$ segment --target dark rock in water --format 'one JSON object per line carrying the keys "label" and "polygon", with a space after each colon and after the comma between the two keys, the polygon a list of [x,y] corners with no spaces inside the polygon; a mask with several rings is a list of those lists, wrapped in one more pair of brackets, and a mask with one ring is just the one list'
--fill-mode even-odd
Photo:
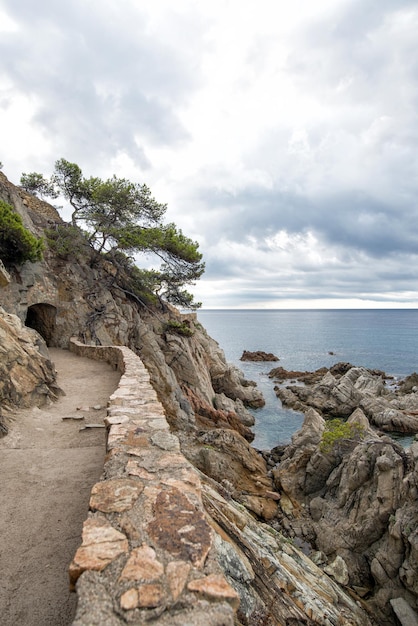
{"label": "dark rock in water", "polygon": [[418,374],[414,372],[414,373],[406,377],[399,385],[399,390],[403,393],[409,394],[418,390]]}
{"label": "dark rock in water", "polygon": [[267,353],[263,351],[255,351],[253,352],[244,350],[242,355],[240,358],[241,361],[269,362],[279,361],[279,358],[272,353]]}
{"label": "dark rock in water", "polygon": [[279,381],[282,380],[290,380],[294,379],[300,382],[308,383],[312,383],[321,380],[328,371],[327,367],[323,367],[313,372],[305,371],[301,371],[287,370],[280,366],[271,370],[269,373],[269,377]]}

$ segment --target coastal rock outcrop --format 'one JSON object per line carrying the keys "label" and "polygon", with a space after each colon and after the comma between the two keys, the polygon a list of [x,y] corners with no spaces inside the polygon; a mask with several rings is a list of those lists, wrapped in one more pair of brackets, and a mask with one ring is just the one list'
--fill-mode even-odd
{"label": "coastal rock outcrop", "polygon": [[[356,408],[361,408],[372,425],[386,432],[418,433],[418,390],[412,376],[410,385],[402,384],[396,385],[382,372],[340,363],[327,370],[323,368],[312,373],[302,372],[287,372],[281,368],[270,371],[270,377],[281,382],[274,389],[284,405],[304,413],[309,407],[313,408],[326,418],[339,417],[348,418]],[[299,384],[284,385],[284,381],[295,378]]]}
{"label": "coastal rock outcrop", "polygon": [[229,497],[225,497],[203,476],[202,498],[206,509],[218,532],[216,542],[218,557],[227,579],[240,595],[241,601],[237,616],[240,624],[273,626],[298,624],[327,626],[333,624],[344,626],[371,626],[373,622],[358,602],[342,591],[341,587],[329,577],[282,534],[266,524],[260,524],[245,509]]}
{"label": "coastal rock outcrop", "polygon": [[373,431],[362,409],[355,409],[348,422],[361,428],[362,436],[358,439],[336,439],[330,449],[323,449],[326,421],[311,407],[306,413],[303,427],[293,438],[273,472],[275,486],[281,493],[280,505],[283,525],[289,527],[291,535],[304,544],[313,559],[322,564],[324,570],[361,597],[382,625],[394,624],[394,615],[389,600],[403,599],[413,611],[418,609],[418,598],[416,580],[417,562],[414,530],[418,522],[418,511],[416,506],[418,466],[418,443],[413,444],[410,451],[406,451],[389,436]]}

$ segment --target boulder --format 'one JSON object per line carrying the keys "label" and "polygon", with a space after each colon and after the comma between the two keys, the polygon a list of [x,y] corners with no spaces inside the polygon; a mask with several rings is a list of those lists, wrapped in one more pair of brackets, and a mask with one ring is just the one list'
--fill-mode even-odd
{"label": "boulder", "polygon": [[220,428],[202,433],[194,443],[190,441],[183,448],[186,455],[205,475],[210,477],[222,485],[227,492],[259,517],[266,520],[272,519],[277,511],[277,501],[271,496],[274,492],[272,480],[267,474],[267,469],[265,460],[246,440],[235,431],[230,429]]}

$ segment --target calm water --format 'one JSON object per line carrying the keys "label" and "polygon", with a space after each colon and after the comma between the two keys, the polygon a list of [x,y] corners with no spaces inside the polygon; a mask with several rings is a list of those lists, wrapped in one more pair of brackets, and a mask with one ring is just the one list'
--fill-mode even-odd
{"label": "calm water", "polygon": [[[253,430],[256,436],[253,445],[260,449],[270,448],[281,443],[287,443],[304,419],[299,413],[283,409],[273,390],[273,383],[267,374],[274,367],[279,365],[287,369],[310,371],[342,361],[371,368],[378,368],[398,378],[418,370],[418,310],[391,310],[203,310],[198,312],[198,319],[224,351],[228,361],[238,366],[248,378],[256,381],[266,400],[266,406],[254,412],[256,424]],[[279,363],[246,363],[239,360],[243,350],[272,352],[281,359]]]}

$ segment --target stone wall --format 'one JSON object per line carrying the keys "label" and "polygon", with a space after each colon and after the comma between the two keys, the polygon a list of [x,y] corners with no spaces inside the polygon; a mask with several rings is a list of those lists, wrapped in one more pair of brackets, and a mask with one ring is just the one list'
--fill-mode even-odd
{"label": "stone wall", "polygon": [[197,472],[181,453],[177,437],[170,433],[164,410],[151,384],[148,373],[139,357],[126,347],[105,347],[87,346],[73,339],[69,349],[80,355],[106,361],[122,372],[119,386],[110,399],[106,424],[108,429],[107,452],[102,480],[94,485],[91,492],[89,513],[83,527],[82,542],[70,566],[70,581],[78,596],[78,608],[73,626],[100,624],[116,625],[130,623],[144,623],[150,620],[159,625],[233,626],[239,596],[226,580],[217,562],[213,545],[213,531],[206,518],[201,498],[201,482]]}

